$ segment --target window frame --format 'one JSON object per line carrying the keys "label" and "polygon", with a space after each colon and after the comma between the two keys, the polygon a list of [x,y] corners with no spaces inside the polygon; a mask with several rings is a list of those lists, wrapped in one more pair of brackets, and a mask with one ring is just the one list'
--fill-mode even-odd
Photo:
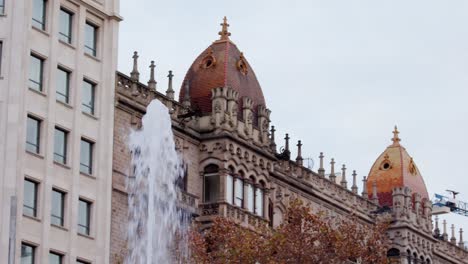
{"label": "window frame", "polygon": [[[70,97],[71,75],[71,71],[60,65],[58,66],[57,67],[56,86],[56,101],[58,101],[69,105],[70,103]],[[66,94],[61,94],[63,93],[59,92],[57,88],[59,87],[59,76],[60,72],[64,72],[66,77],[66,81],[65,86],[66,84],[65,90]],[[64,97],[65,100],[63,100],[59,99],[60,96]]]}
{"label": "window frame", "polygon": [[[88,236],[92,235],[91,234],[91,215],[93,202],[84,198],[79,197],[78,210],[78,214],[77,229],[78,234]],[[87,215],[86,219],[87,225],[82,225],[82,223],[80,223],[81,213],[81,208],[80,204],[83,203],[85,203],[87,205],[86,210]],[[81,228],[84,228],[85,232],[86,233],[81,232]]]}
{"label": "window frame", "polygon": [[[87,175],[93,175],[93,156],[94,152],[95,142],[83,137],[81,137],[80,144],[80,173],[83,173]],[[85,164],[82,163],[82,153],[83,149],[82,146],[82,142],[85,142],[89,144],[90,146],[88,156],[89,154],[89,165]],[[83,166],[87,168],[89,169],[87,171],[83,171],[82,168]]]}
{"label": "window frame", "polygon": [[[3,56],[4,40],[2,39],[0,39],[0,79],[2,75],[2,68],[3,60]],[[0,1],[4,1],[5,0],[0,0]],[[0,12],[0,16],[2,15]]]}
{"label": "window frame", "polygon": [[244,181],[242,178],[236,177],[234,180],[234,205],[239,207],[242,208],[244,207]]}
{"label": "window frame", "polygon": [[[54,197],[54,192],[58,193],[62,196],[60,196],[61,200],[61,206],[60,210],[62,215],[60,216],[54,215],[52,208],[51,211],[51,225],[63,227],[65,226],[65,210],[66,196],[66,192],[56,188],[52,188],[51,205],[53,209]],[[55,223],[54,224],[52,219],[58,219],[60,222],[60,224]]]}
{"label": "window frame", "polygon": [[[30,55],[30,63],[29,67],[28,80],[29,80],[28,85],[29,89],[43,93],[44,91],[44,70],[45,58],[35,53],[31,52]],[[31,77],[32,63],[31,59],[33,58],[39,60],[40,64],[39,75],[39,80],[32,80]],[[38,85],[38,88],[31,87],[31,82],[36,85]]]}
{"label": "window frame", "polygon": [[[86,78],[84,78],[83,81],[81,97],[81,109],[83,113],[95,116],[96,112],[96,90],[97,84],[94,82]],[[91,88],[91,105],[85,104],[84,99],[84,95],[83,97],[85,84],[89,84]],[[84,110],[84,108],[87,109],[89,109],[89,112]]]}
{"label": "window frame", "polygon": [[[69,131],[65,129],[58,126],[55,126],[54,131],[54,153],[53,151],[54,156],[53,158],[54,162],[56,162],[65,165],[68,163],[68,154],[67,156],[68,148],[68,137]],[[57,131],[63,132],[64,137],[63,148],[63,157],[60,153],[56,153],[56,143],[57,145],[56,139],[56,135]],[[61,160],[57,160],[56,158],[57,156],[63,158],[63,163]]]}
{"label": "window frame", "polygon": [[37,245],[32,244],[27,242],[21,242],[21,246],[20,261],[22,264],[23,256],[23,247],[30,247],[32,250],[32,259],[31,263],[34,264],[36,259],[36,253]]}
{"label": "window frame", "polygon": [[[63,42],[68,44],[72,44],[73,40],[73,18],[75,14],[75,13],[66,8],[62,6],[61,6],[59,10],[59,22],[58,39]],[[62,21],[61,20],[62,16],[62,12],[68,15],[68,23],[69,23],[68,27],[69,35],[67,35],[62,32],[61,31],[61,25]]]}
{"label": "window frame", "polygon": [[[42,10],[42,19],[43,21],[36,20],[36,19],[34,16],[34,3],[35,5],[34,1],[32,7],[33,8],[32,13],[32,26],[37,29],[44,31],[46,31],[47,15],[47,11],[48,1],[46,0],[32,0],[35,1],[40,1],[43,3]],[[39,27],[36,25],[40,25]]]}
{"label": "window frame", "polygon": [[50,259],[51,255],[54,255],[59,257],[59,263],[57,264],[63,264],[64,260],[63,262],[64,255],[65,254],[61,253],[51,250],[50,252],[49,250],[49,264],[50,264]]}
{"label": "window frame", "polygon": [[[26,146],[25,149],[26,151],[31,153],[38,154],[39,156],[41,149],[41,133],[42,119],[36,117],[28,114],[27,116],[26,125],[26,138],[25,142]],[[36,142],[36,146],[34,143],[27,141],[29,140],[28,135],[28,129],[29,119],[31,119],[37,122],[36,134],[35,138]],[[29,149],[28,146],[32,146],[35,147],[35,150]]]}
{"label": "window frame", "polygon": [[0,0],[0,16],[4,16],[5,14],[5,0]]}
{"label": "window frame", "polygon": [[[88,20],[86,20],[85,25],[85,29],[84,50],[85,54],[86,54],[93,57],[97,57],[98,53],[98,36],[99,26],[95,23],[92,22]],[[92,28],[93,28],[93,46],[95,47],[89,47],[87,44],[87,36],[86,31],[88,26]]]}
{"label": "window frame", "polygon": [[[29,178],[24,178],[23,185],[23,209],[22,214],[25,216],[29,217],[38,218],[38,206],[39,186],[39,182]],[[33,207],[30,206],[32,205],[26,205],[25,201],[26,194],[25,196],[26,190],[26,182],[31,183],[32,183],[34,188],[33,191],[34,191],[33,196]],[[28,213],[27,214],[27,210],[32,210],[32,215]]]}

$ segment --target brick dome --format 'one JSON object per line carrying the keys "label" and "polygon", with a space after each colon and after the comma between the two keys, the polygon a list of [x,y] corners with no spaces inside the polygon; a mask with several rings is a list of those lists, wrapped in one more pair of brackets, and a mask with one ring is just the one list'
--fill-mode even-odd
{"label": "brick dome", "polygon": [[179,101],[183,102],[187,88],[187,84],[192,108],[199,111],[203,114],[210,113],[212,109],[211,96],[211,89],[221,87],[230,87],[239,93],[239,113],[241,113],[242,107],[242,97],[248,97],[253,100],[254,113],[257,112],[258,105],[265,105],[265,102],[262,90],[253,70],[243,54],[229,38],[230,33],[227,30],[228,25],[225,18],[222,24],[221,38],[213,43],[197,57],[187,72],[179,94]]}
{"label": "brick dome", "polygon": [[412,157],[408,153],[404,147],[400,145],[400,140],[396,126],[395,128],[393,142],[393,144],[389,146],[385,150],[374,163],[369,173],[367,185],[369,196],[370,199],[373,195],[372,190],[374,182],[377,184],[377,194],[380,206],[393,206],[392,192],[395,187],[409,187],[414,193],[418,193],[422,199],[429,199],[428,193],[422,176]]}

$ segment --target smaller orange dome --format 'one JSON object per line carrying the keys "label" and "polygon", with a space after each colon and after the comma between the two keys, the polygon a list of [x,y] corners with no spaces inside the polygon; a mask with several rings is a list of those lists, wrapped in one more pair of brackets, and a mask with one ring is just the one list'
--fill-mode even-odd
{"label": "smaller orange dome", "polygon": [[369,173],[367,185],[369,192],[369,198],[372,198],[372,188],[375,181],[377,188],[377,194],[380,206],[392,206],[393,203],[392,196],[393,189],[397,187],[409,187],[413,192],[421,195],[421,198],[430,199],[422,176],[412,157],[408,153],[404,147],[400,143],[399,133],[396,126],[395,127],[393,140],[393,144],[389,146],[385,150],[374,163]]}

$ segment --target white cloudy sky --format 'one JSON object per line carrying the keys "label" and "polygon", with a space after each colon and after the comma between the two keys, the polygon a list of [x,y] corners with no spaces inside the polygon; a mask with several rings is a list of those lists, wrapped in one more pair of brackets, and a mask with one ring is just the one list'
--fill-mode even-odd
{"label": "white cloudy sky", "polygon": [[[444,193],[447,188],[462,192],[460,198],[468,202],[468,139],[468,2],[464,0],[396,0],[390,1],[360,0],[324,0],[256,1],[248,0],[228,1],[210,0],[186,1],[121,0],[121,11],[124,21],[120,23],[119,70],[128,74],[131,70],[131,57],[134,50],[140,51],[140,78],[147,81],[149,60],[156,60],[158,89],[163,92],[167,87],[167,70],[174,70],[176,93],[186,71],[199,53],[218,37],[222,16],[228,16],[233,40],[252,65],[261,84],[268,106],[272,111],[272,122],[278,129],[278,139],[288,131],[294,141],[302,139],[305,156],[316,159],[321,150],[329,158],[334,157],[338,163],[346,163],[349,169],[356,169],[360,177],[366,175],[374,161],[390,142],[393,126],[397,124],[401,132],[402,143],[414,158],[422,173],[430,193]],[[465,241],[468,236],[468,218],[455,215],[442,217],[467,230]]]}

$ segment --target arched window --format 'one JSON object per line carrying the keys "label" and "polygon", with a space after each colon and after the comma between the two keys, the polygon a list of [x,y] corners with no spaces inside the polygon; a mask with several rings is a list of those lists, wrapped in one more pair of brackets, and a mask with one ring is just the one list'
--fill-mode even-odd
{"label": "arched window", "polygon": [[218,166],[212,164],[207,166],[206,166],[204,170],[204,202],[206,203],[210,203],[217,202],[219,197],[219,188],[220,184],[219,177],[219,170]]}
{"label": "arched window", "polygon": [[265,184],[261,183],[255,187],[255,214],[260,216],[263,217],[264,197],[264,185]]}
{"label": "arched window", "polygon": [[[242,178],[235,178],[234,181],[234,192],[235,198],[234,202],[236,206],[243,207],[244,186]],[[243,176],[243,172],[239,172],[240,176]]]}
{"label": "arched window", "polygon": [[233,173],[234,171],[232,167],[229,168],[229,173],[226,177],[226,199],[227,203],[232,204],[233,204],[234,200],[234,182]]}
{"label": "arched window", "polygon": [[254,192],[253,180],[251,178],[251,181],[247,183],[247,207],[248,211],[253,213],[254,211],[254,205],[255,201]]}
{"label": "arched window", "polygon": [[412,259],[410,250],[407,250],[407,263],[410,264],[412,263]]}

